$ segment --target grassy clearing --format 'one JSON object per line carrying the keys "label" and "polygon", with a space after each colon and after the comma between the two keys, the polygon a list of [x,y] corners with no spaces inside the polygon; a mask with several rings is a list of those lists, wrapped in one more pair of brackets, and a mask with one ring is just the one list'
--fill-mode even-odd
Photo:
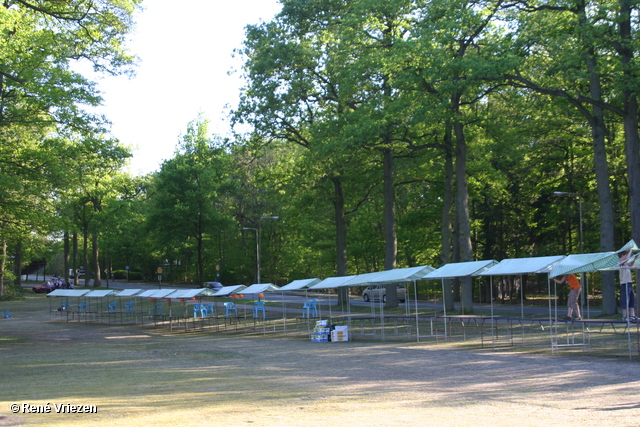
{"label": "grassy clearing", "polygon": [[[388,326],[386,342],[353,329],[356,341],[341,343],[311,343],[302,329],[299,333],[174,332],[150,326],[118,325],[50,321],[49,302],[44,295],[28,295],[24,301],[2,303],[0,309],[10,309],[15,319],[0,322],[0,353],[3,359],[0,374],[0,425],[83,426],[87,424],[117,426],[200,426],[204,425],[321,426],[344,424],[380,426],[486,426],[525,427],[539,425],[541,418],[547,426],[573,425],[630,427],[638,425],[638,405],[634,390],[638,390],[637,361],[596,357],[579,351],[561,352],[560,356],[550,356],[546,350],[511,347],[481,350],[472,335],[477,329],[467,328],[468,340],[463,342],[459,325],[454,332],[455,339],[446,342],[430,339],[420,344],[393,333],[393,326]],[[11,403],[97,405],[96,414],[10,413]]]}

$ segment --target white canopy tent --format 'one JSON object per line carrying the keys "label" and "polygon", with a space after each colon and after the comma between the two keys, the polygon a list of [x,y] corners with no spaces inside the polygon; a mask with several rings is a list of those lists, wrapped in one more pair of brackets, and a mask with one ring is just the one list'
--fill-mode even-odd
{"label": "white canopy tent", "polygon": [[[443,293],[443,312],[444,316],[447,316],[444,297],[445,293],[445,280],[449,280],[462,277],[471,277],[476,276],[496,264],[498,262],[494,260],[482,260],[480,261],[473,261],[447,264],[426,274],[423,278],[427,280],[441,280],[441,284]],[[447,334],[447,324],[445,321],[445,337]]]}
{"label": "white canopy tent", "polygon": [[242,290],[242,293],[246,295],[257,295],[261,293],[270,292],[276,292],[281,291],[279,287],[271,283],[266,283],[262,284],[254,284]]}
{"label": "white canopy tent", "polygon": [[[494,317],[493,290],[493,276],[521,275],[530,274],[548,274],[551,269],[565,258],[564,256],[550,256],[546,257],[536,257],[530,258],[508,259],[504,260],[480,273],[479,276],[489,276],[491,281],[490,286],[491,314],[491,322],[493,327]],[[524,318],[524,293],[521,284],[520,300],[521,298],[521,318]],[[494,329],[492,326],[492,345],[495,345],[495,338]],[[524,330],[522,330],[522,340],[524,343]]]}
{"label": "white canopy tent", "polygon": [[286,323],[287,315],[286,306],[286,302],[284,297],[284,293],[287,292],[304,291],[306,296],[308,292],[308,288],[320,282],[320,279],[316,278],[312,278],[308,279],[303,279],[295,280],[284,286],[280,287],[280,292],[282,292],[283,301],[283,318],[284,324],[283,326],[286,333]]}
{"label": "white canopy tent", "polygon": [[[75,298],[79,298],[92,291],[89,289],[56,289],[51,292],[47,294],[47,297],[54,297]],[[50,301],[50,309],[53,313],[51,306],[51,299]],[[63,302],[63,306],[68,305]],[[63,307],[59,308],[63,310]]]}
{"label": "white canopy tent", "polygon": [[[415,282],[422,279],[425,274],[435,269],[427,265],[415,267],[401,268],[390,270],[346,276],[331,277],[323,280],[309,288],[310,290],[331,289],[336,289],[344,287],[354,287],[379,286],[396,283],[413,282],[415,291]],[[384,306],[382,300],[380,300],[380,315],[382,336],[384,341]],[[348,313],[348,321],[350,327],[351,325],[351,316],[350,303],[347,307]],[[417,304],[416,306],[416,324],[418,321]],[[329,306],[331,316],[331,303]],[[407,308],[410,304],[407,300]],[[374,306],[372,301],[372,311]]]}

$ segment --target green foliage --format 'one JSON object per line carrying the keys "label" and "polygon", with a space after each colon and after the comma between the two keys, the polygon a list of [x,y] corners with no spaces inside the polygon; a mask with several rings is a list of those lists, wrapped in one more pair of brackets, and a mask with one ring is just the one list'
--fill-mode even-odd
{"label": "green foliage", "polygon": [[[617,3],[554,4],[450,1],[366,0],[284,0],[282,13],[270,22],[248,27],[242,54],[247,82],[232,118],[237,129],[250,129],[231,142],[209,133],[207,120],[200,116],[188,124],[174,155],[153,176],[133,178],[119,172],[131,152],[104,133],[105,121],[83,109],[101,102],[92,82],[71,70],[74,58],[85,57],[99,70],[125,73],[134,59],[122,46],[138,1],[99,1],[43,2],[44,13],[18,1],[0,10],[0,140],[0,214],[10,249],[23,241],[25,257],[47,254],[45,247],[60,247],[60,231],[80,232],[80,244],[92,249],[91,233],[98,233],[101,259],[122,279],[125,265],[149,278],[162,265],[167,281],[198,284],[218,278],[225,284],[254,282],[259,234],[262,279],[282,285],[296,279],[334,276],[341,270],[341,251],[346,251],[346,274],[383,270],[389,242],[389,199],[392,195],[398,266],[440,265],[442,254],[461,252],[457,242],[441,240],[449,226],[458,234],[466,224],[460,218],[468,196],[469,230],[474,259],[498,259],[577,252],[579,219],[575,199],[552,197],[555,190],[582,194],[585,251],[597,251],[600,243],[600,206],[593,139],[594,105],[604,109],[607,164],[612,186],[616,242],[628,241],[630,194],[625,159],[625,134],[620,114],[624,91],[637,85],[635,60],[621,64],[619,50],[624,45],[637,55],[637,42],[620,39]],[[601,78],[601,102],[590,99],[594,72]],[[451,155],[460,167],[452,178],[444,168]],[[384,177],[384,155],[392,153],[391,176]],[[85,19],[75,20],[83,6],[89,11]],[[587,57],[598,60],[592,69],[586,65]],[[58,239],[42,240],[40,236],[54,233]]]}

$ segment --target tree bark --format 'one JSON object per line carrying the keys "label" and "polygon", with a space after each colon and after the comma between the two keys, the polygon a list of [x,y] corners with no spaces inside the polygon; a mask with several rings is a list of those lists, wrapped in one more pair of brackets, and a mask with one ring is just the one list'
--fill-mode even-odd
{"label": "tree bark", "polygon": [[[445,150],[445,165],[444,190],[442,210],[441,239],[441,264],[444,265],[452,262],[452,211],[454,199],[454,181],[453,150]],[[442,285],[443,287],[443,303],[446,310],[451,311],[454,309],[454,303],[451,280],[445,280]],[[452,134],[450,124],[447,124],[445,135],[445,145],[452,148]]]}
{"label": "tree bark", "polygon": [[[347,247],[345,214],[344,201],[344,197],[342,183],[339,177],[333,177],[331,180],[334,186],[334,215],[336,234],[336,263],[338,276],[347,276]],[[348,289],[339,288],[338,295],[338,305],[344,304],[349,302],[348,295]]]}
{"label": "tree bark", "polygon": [[[465,262],[472,261],[473,257],[470,230],[470,224],[468,202],[468,186],[466,176],[466,144],[462,122],[456,120],[454,123],[454,130],[456,141],[456,173],[457,201],[456,211],[458,222],[458,239],[460,254],[460,261]],[[461,314],[473,313],[473,284],[471,278],[461,278]]]}
{"label": "tree bark", "polygon": [[[592,111],[591,129],[592,133],[592,142],[594,153],[594,165],[596,177],[599,206],[600,232],[600,251],[605,252],[614,250],[615,223],[612,197],[610,183],[610,176],[607,159],[605,139],[606,129],[604,115],[604,111],[601,107],[594,105]],[[604,272],[601,274],[602,280],[602,302],[603,314],[615,314],[617,305],[613,272]],[[601,100],[602,96],[600,77],[596,71],[595,54],[592,49],[588,52],[586,60],[590,75],[590,90],[592,98]]]}
{"label": "tree bark", "polygon": [[99,254],[98,237],[98,233],[95,229],[92,233],[92,247],[93,261],[92,268],[94,272],[94,278],[93,287],[101,287],[101,278],[99,262]]}
{"label": "tree bark", "polygon": [[632,237],[636,242],[640,242],[640,136],[638,132],[638,104],[635,87],[636,78],[633,71],[633,61],[634,57],[632,48],[633,44],[631,19],[632,11],[632,2],[628,0],[620,0],[619,30],[621,41],[619,50],[626,84],[623,91],[624,111],[625,150],[629,188],[631,228]]}
{"label": "tree bark", "polygon": [[[394,153],[392,148],[387,148],[383,150],[383,169],[384,181],[383,185],[385,242],[385,257],[384,266],[385,270],[395,269],[397,261],[397,239],[395,211],[394,171]],[[398,307],[398,302],[396,288],[396,284],[388,284],[385,286],[386,298],[385,308],[391,308]]]}

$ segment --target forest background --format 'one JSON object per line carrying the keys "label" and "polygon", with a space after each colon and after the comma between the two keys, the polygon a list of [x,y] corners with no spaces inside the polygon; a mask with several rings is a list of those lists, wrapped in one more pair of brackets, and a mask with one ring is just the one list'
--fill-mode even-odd
{"label": "forest background", "polygon": [[[21,274],[43,262],[66,278],[81,266],[94,287],[115,276],[154,281],[159,267],[165,282],[198,285],[215,279],[227,284],[262,282],[282,285],[296,279],[337,276],[428,264],[436,267],[451,262],[528,257],[616,250],[631,238],[640,241],[640,138],[638,130],[638,5],[632,1],[284,0],[282,12],[271,21],[247,27],[244,46],[236,52],[243,58],[246,82],[240,102],[233,111],[234,138],[210,134],[206,116],[194,117],[177,143],[175,155],[148,176],[130,176],[124,167],[132,152],[109,133],[107,118],[90,113],[102,100],[93,83],[70,66],[79,61],[110,75],[134,71],[134,55],[123,46],[140,0],[73,0],[65,2],[6,1],[0,9],[0,230],[0,296],[12,297],[20,286]],[[445,304],[461,299],[468,310],[485,297],[475,281],[464,279],[444,286]],[[618,300],[612,272],[590,278],[605,314],[616,313]],[[497,293],[502,300],[542,287],[533,277]],[[396,305],[393,291],[387,305]]]}

